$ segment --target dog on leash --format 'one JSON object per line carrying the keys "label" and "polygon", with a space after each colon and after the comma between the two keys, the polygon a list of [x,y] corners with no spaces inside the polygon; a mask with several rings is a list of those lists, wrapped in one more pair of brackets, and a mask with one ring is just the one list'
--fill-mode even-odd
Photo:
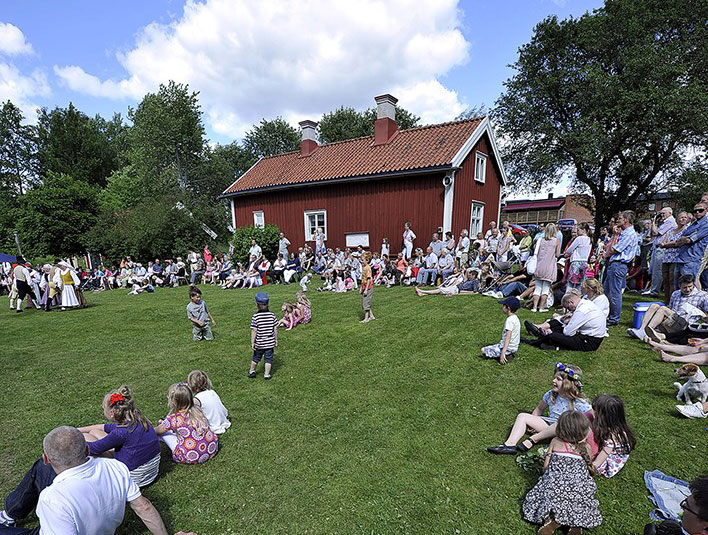
{"label": "dog on leash", "polygon": [[676,375],[680,379],[687,379],[686,383],[682,384],[678,382],[672,383],[679,389],[676,398],[680,401],[685,401],[686,404],[691,403],[693,398],[696,398],[703,403],[708,399],[708,380],[702,370],[695,364],[689,362],[674,370]]}

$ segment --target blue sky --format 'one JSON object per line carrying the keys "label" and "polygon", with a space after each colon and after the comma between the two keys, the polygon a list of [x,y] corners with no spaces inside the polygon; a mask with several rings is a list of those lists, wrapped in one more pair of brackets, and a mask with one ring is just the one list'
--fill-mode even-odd
{"label": "blue sky", "polygon": [[424,123],[448,121],[469,105],[493,105],[512,71],[506,66],[516,59],[518,47],[530,39],[534,25],[547,16],[578,16],[603,4],[598,0],[510,0],[495,2],[472,0],[390,0],[386,1],[298,0],[287,2],[252,2],[248,0],[165,0],[105,2],[82,0],[59,2],[52,0],[3,0],[0,22],[0,101],[11,99],[31,117],[36,106],[67,106],[70,101],[87,114],[111,115],[136,105],[144,94],[172,78],[199,91],[209,140],[226,143],[238,138],[262,118],[283,117],[295,125],[299,120],[312,119],[343,104],[361,108],[372,106],[375,94],[392,92],[402,106],[422,116]]}

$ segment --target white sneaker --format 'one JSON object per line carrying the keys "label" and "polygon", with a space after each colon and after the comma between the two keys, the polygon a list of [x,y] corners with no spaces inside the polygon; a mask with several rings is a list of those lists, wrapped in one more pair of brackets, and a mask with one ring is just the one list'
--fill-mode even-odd
{"label": "white sneaker", "polygon": [[13,527],[15,524],[15,520],[8,515],[5,510],[0,510],[0,526],[7,527]]}
{"label": "white sneaker", "polygon": [[494,297],[498,299],[503,299],[504,297],[503,293],[500,291],[499,291],[495,293]]}
{"label": "white sneaker", "polygon": [[700,418],[706,418],[708,415],[703,409],[702,403],[698,402],[688,404],[684,405],[676,405],[676,409],[684,416],[691,419]]}
{"label": "white sneaker", "polygon": [[629,336],[632,337],[636,338],[640,340],[644,340],[646,338],[646,334],[643,329],[629,328],[626,331]]}

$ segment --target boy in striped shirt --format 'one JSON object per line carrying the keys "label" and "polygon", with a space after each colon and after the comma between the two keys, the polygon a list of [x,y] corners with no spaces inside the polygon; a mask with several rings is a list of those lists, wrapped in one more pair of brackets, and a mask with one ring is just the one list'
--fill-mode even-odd
{"label": "boy in striped shirt", "polygon": [[265,359],[264,372],[264,379],[267,380],[271,379],[271,369],[274,352],[274,349],[277,345],[277,318],[268,308],[269,296],[263,292],[258,292],[255,297],[256,303],[258,308],[257,312],[253,314],[251,321],[251,344],[253,351],[253,355],[248,377],[251,378],[256,378],[256,369],[261,359]]}

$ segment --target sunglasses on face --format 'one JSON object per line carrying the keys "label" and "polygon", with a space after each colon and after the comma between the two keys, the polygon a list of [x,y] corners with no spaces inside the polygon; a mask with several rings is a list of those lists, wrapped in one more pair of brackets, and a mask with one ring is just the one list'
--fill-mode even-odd
{"label": "sunglasses on face", "polygon": [[705,212],[705,209],[694,209],[694,213],[701,213]]}

